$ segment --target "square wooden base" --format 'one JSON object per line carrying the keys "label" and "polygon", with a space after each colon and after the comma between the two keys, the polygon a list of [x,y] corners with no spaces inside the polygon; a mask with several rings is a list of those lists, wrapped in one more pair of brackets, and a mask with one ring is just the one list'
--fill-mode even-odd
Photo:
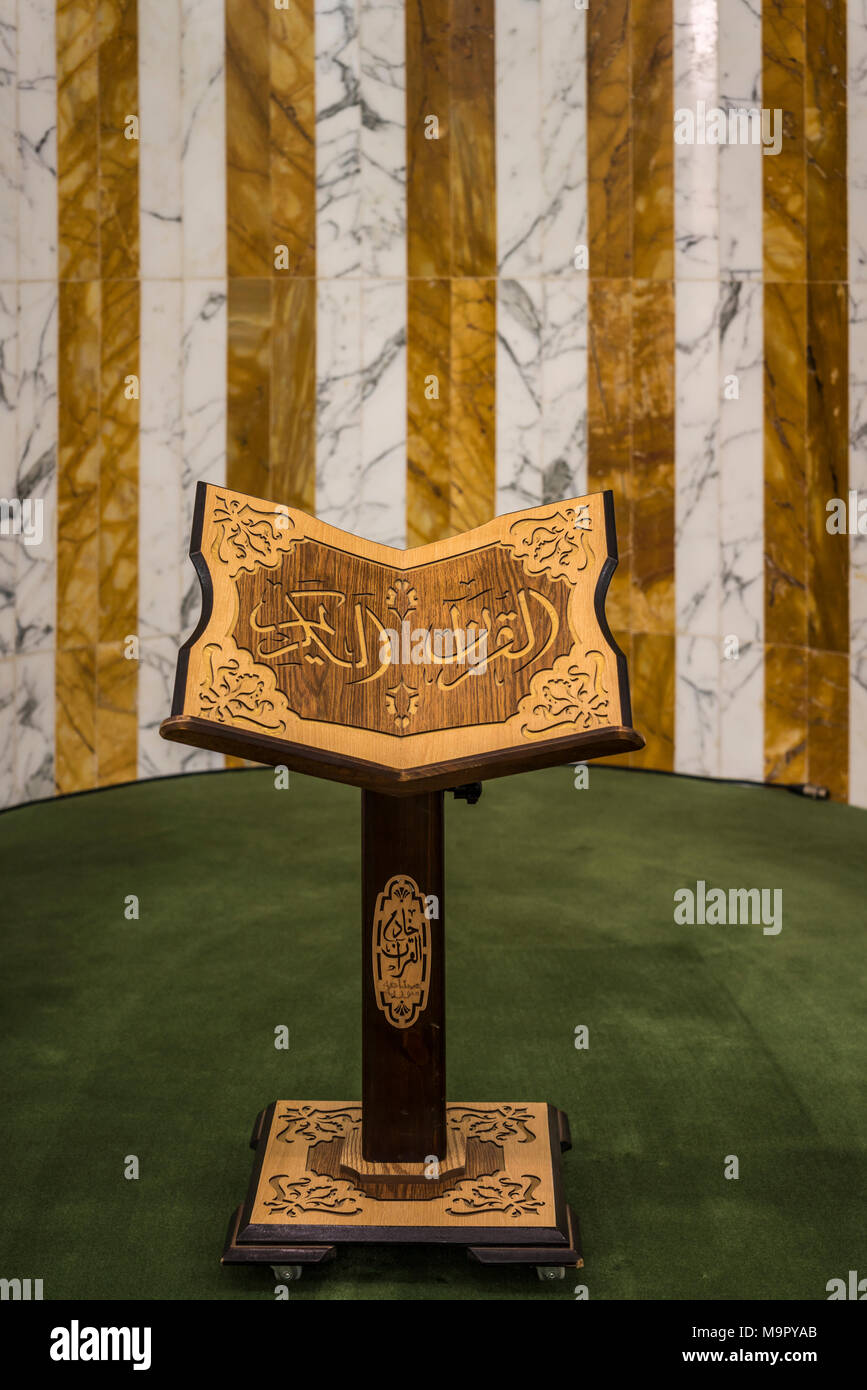
{"label": "square wooden base", "polygon": [[545,1103],[456,1103],[447,1105],[447,1153],[424,1163],[373,1163],[361,1156],[361,1104],[324,1101],[277,1101],[259,1115],[250,1141],[257,1154],[247,1199],[231,1220],[222,1263],[310,1264],[332,1259],[339,1244],[366,1243],[458,1244],[481,1263],[514,1263],[576,1267],[582,1264],[576,1220],[566,1204],[562,1191],[561,1152],[571,1147],[566,1115]]}

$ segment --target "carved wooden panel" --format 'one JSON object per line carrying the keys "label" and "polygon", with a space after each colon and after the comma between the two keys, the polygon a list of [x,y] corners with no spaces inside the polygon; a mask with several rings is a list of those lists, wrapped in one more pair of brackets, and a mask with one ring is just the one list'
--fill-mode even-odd
{"label": "carved wooden panel", "polygon": [[486,776],[559,761],[641,747],[642,740],[631,728],[626,665],[604,622],[604,597],[616,560],[611,493],[600,493],[501,517],[469,533],[405,552],[353,537],[298,511],[202,483],[197,499],[191,554],[204,592],[202,619],[179,657],[172,717],[163,724],[163,736],[368,786],[397,790],[451,785],[459,774]]}

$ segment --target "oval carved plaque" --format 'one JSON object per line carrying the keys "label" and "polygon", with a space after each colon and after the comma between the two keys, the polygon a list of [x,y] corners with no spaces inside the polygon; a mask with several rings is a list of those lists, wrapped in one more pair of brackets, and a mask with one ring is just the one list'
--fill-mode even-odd
{"label": "oval carved plaque", "polygon": [[389,879],[377,898],[372,933],[372,959],[373,981],[377,1006],[392,1026],[402,1029],[411,1027],[427,1006],[431,961],[430,923],[425,914],[425,900],[417,883],[408,875],[396,875]]}

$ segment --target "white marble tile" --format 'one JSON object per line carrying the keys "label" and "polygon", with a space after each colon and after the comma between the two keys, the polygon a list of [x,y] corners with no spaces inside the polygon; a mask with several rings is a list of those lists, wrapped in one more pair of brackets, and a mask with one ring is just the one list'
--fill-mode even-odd
{"label": "white marble tile", "polygon": [[316,513],[322,520],[352,532],[358,531],[358,500],[360,495],[362,466],[361,428],[363,381],[362,362],[362,289],[357,280],[318,279],[317,284],[316,373]]}
{"label": "white marble tile", "polygon": [[179,552],[181,583],[181,631],[186,637],[195,625],[201,610],[200,587],[188,555],[196,490],[198,481],[224,485],[226,478],[226,437],[227,397],[226,393],[227,297],[225,280],[205,281],[187,280],[184,285],[182,359],[182,463]]}
{"label": "white marble tile", "polygon": [[16,778],[16,749],[18,736],[15,694],[15,658],[3,656],[0,660],[0,809],[18,804],[20,799]]}
{"label": "white marble tile", "polygon": [[720,646],[719,776],[757,782],[764,781],[764,648],[759,642],[740,645],[738,659],[725,659],[724,648]]}
{"label": "white marble tile", "polygon": [[402,548],[406,542],[406,499],[407,301],[405,280],[362,282],[361,309],[362,398],[361,403],[361,470],[354,499],[349,499],[355,520],[351,529],[366,538]]}
{"label": "white marble tile", "polygon": [[[0,283],[0,498],[10,501],[17,497],[16,435],[16,413],[18,394],[18,368],[17,287],[14,282]],[[14,654],[16,643],[15,612],[15,592],[17,580],[19,536],[0,534],[0,658]]]}
{"label": "white marble tile", "polygon": [[720,664],[718,641],[713,637],[678,635],[676,640],[675,747],[675,771],[694,775],[719,776],[720,745],[719,736],[720,692]]}
{"label": "white marble tile", "polygon": [[17,61],[17,0],[0,0],[0,281],[13,281],[17,279],[18,201],[20,194],[20,164],[18,144]]}
{"label": "white marble tile", "polygon": [[143,637],[180,630],[182,539],[181,535],[183,454],[182,383],[183,285],[176,280],[142,280],[141,290],[139,482],[138,579],[139,635]]}
{"label": "white marble tile", "polygon": [[542,500],[543,484],[542,354],[544,314],[544,286],[541,279],[519,281],[500,277],[497,284],[496,399],[496,513],[500,514],[539,504]]}
{"label": "white marble tile", "polygon": [[542,74],[540,68],[540,0],[511,0],[510,5],[495,5],[495,98],[497,262],[499,275],[513,281],[541,273],[542,239],[542,215],[544,207],[542,152]]}
{"label": "white marble tile", "polygon": [[358,11],[358,47],[360,67],[360,96],[364,115],[359,127],[360,188],[359,220],[362,274],[369,277],[398,277],[406,274],[406,122],[405,13],[403,0],[367,0]]}
{"label": "white marble tile", "polygon": [[585,494],[587,490],[587,278],[576,277],[544,280],[544,312],[542,350],[542,383],[543,471],[541,500],[545,502]]}
{"label": "white marble tile", "polygon": [[357,0],[315,0],[316,194],[317,273],[319,277],[358,276],[362,273],[361,140],[362,115]]}
{"label": "white marble tile", "polygon": [[[760,278],[763,270],[763,162],[765,158],[761,144],[735,144],[719,146],[719,181],[720,269],[723,276],[733,275],[739,278]],[[727,0],[719,8],[719,105],[722,109],[757,112],[756,121],[760,120],[762,96],[762,21],[760,0]]]}
{"label": "white marble tile", "polygon": [[574,269],[575,246],[587,244],[586,93],[586,12],[559,0],[541,0],[542,176],[541,227],[542,237],[542,273],[546,276],[574,276],[585,280],[587,271]]}
{"label": "white marble tile", "polygon": [[29,652],[51,648],[54,638],[56,607],[57,389],[57,287],[55,282],[21,282],[19,286],[18,315],[19,339],[19,390],[17,415],[16,496],[42,504],[42,536],[39,543],[19,545],[16,597],[17,649]]}
{"label": "white marble tile", "polygon": [[185,277],[221,278],[226,275],[225,70],[224,53],[225,39],[224,6],[211,0],[182,0],[181,19],[182,108],[182,201],[183,267]]}
{"label": "white marble tile", "polygon": [[[674,143],[675,223],[675,274],[678,279],[717,279],[719,272],[719,147],[705,144],[682,144]],[[718,105],[718,12],[716,0],[674,0],[674,46],[673,51],[674,109],[697,111],[699,101],[708,109]]]}
{"label": "white marble tile", "polygon": [[[850,537],[850,585],[849,608],[850,621],[849,798],[854,805],[867,808],[867,534]],[[858,491],[860,498],[867,498],[867,279],[849,287],[849,487]]]}
{"label": "white marble tile", "polygon": [[867,0],[847,0],[847,87],[848,165],[847,175],[849,280],[854,284],[867,282],[867,140],[864,135],[867,130]]}
{"label": "white marble tile", "polygon": [[55,672],[53,651],[19,655],[15,660],[15,687],[17,738],[16,753],[16,787],[18,800],[27,801],[52,796],[55,792],[54,769],[55,723]]}
{"label": "white marble tile", "polygon": [[675,368],[676,376],[675,455],[675,563],[676,619],[678,632],[717,637],[719,629],[720,594],[719,469],[719,285],[713,280],[677,284]]}
{"label": "white marble tile", "polygon": [[143,778],[175,774],[184,770],[185,747],[162,739],[159,735],[160,722],[170,716],[180,636],[175,633],[144,638],[140,644],[140,658],[138,678],[138,777]]}
{"label": "white marble tile", "polygon": [[140,271],[142,278],[178,278],[183,271],[182,183],[181,0],[138,0],[138,102],[140,122],[139,167]]}
{"label": "white marble tile", "polygon": [[57,275],[57,192],[55,6],[54,0],[28,0],[18,5],[18,110],[20,173],[18,275],[21,280],[52,280]]}
{"label": "white marble tile", "polygon": [[[719,468],[720,588],[719,637],[736,636],[742,653],[750,646],[752,655],[749,662],[744,653],[737,662],[722,661],[726,690],[732,697],[724,701],[721,712],[721,774],[761,781],[764,776],[764,737],[762,704],[755,705],[756,696],[763,698],[764,585],[765,581],[764,543],[763,286],[752,281],[732,280],[720,284],[720,381]],[[726,399],[726,382],[729,393],[737,389],[737,398]]]}

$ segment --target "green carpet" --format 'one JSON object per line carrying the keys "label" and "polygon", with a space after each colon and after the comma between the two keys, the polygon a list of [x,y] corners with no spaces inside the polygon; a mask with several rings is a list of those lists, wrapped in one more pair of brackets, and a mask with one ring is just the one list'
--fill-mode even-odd
{"label": "green carpet", "polygon": [[[473,1266],[459,1249],[350,1249],[292,1286],[292,1299],[572,1299],[576,1281],[595,1299],[824,1299],[826,1282],[864,1265],[866,1112],[864,1086],[865,812],[771,791],[591,767],[589,789],[574,790],[569,768],[491,782],[475,808],[447,798],[448,1096],[456,1100],[550,1100],[569,1112],[575,1148],[565,1158],[567,1195],[581,1222],[586,1268],[565,1282],[541,1284],[531,1271]],[[270,1272],[218,1265],[227,1219],[245,1193],[252,1163],[246,1140],[257,1109],[274,1098],[357,1098],[360,1093],[359,793],[293,774],[290,790],[277,791],[267,770],[145,783],[13,810],[0,818],[3,865],[3,1213],[0,1276],[43,1278],[45,1298],[271,1299]],[[700,879],[713,886],[783,888],[783,931],[766,937],[759,926],[677,926],[672,894]],[[274,1050],[274,1028],[290,1028],[290,1050]],[[726,1155],[739,1158],[739,1180],[723,1178]],[[123,1177],[127,1154],[141,1162],[138,1181]],[[124,901],[139,897],[140,920],[125,920]],[[589,1049],[573,1046],[577,1025],[589,1027]]]}

